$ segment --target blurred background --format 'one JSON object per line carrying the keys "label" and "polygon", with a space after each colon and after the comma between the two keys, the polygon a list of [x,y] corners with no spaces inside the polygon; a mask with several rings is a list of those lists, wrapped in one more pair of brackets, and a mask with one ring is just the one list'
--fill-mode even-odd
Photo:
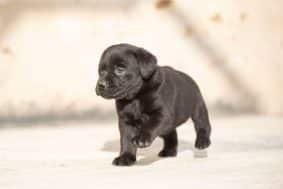
{"label": "blurred background", "polygon": [[[244,188],[263,189],[283,189],[283,83],[283,0],[110,0],[0,0],[0,185],[1,189],[88,188],[133,188],[167,188],[171,186],[214,189],[224,188],[235,189]],[[195,134],[191,121],[178,129],[179,145],[177,158],[158,158],[157,154],[162,147],[162,141],[158,137],[149,148],[138,150],[136,166],[119,170],[110,164],[120,151],[120,144],[114,101],[95,96],[95,87],[98,76],[97,69],[101,54],[107,47],[117,43],[128,43],[145,48],[157,56],[159,65],[167,65],[172,66],[192,76],[199,85],[207,104],[211,119],[212,131],[212,145],[206,150],[194,150]]]}
{"label": "blurred background", "polygon": [[192,76],[198,83],[206,100],[211,114],[221,116],[251,114],[255,115],[283,116],[283,14],[282,10],[283,1],[273,0],[236,0],[213,0],[149,0],[0,0],[0,126],[30,124],[38,122],[61,121],[68,121],[111,120],[116,119],[114,101],[108,101],[96,96],[94,89],[98,75],[97,68],[101,53],[110,45],[118,43],[129,43],[146,48],[157,56],[159,65],[169,65],[181,70]]}

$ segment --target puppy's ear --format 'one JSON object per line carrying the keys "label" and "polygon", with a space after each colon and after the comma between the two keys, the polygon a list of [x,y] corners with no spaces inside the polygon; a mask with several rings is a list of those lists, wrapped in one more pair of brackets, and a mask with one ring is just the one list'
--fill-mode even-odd
{"label": "puppy's ear", "polygon": [[136,57],[139,65],[140,71],[141,74],[144,79],[147,79],[153,74],[157,67],[157,60],[155,56],[146,50],[142,48],[138,48],[136,51]]}

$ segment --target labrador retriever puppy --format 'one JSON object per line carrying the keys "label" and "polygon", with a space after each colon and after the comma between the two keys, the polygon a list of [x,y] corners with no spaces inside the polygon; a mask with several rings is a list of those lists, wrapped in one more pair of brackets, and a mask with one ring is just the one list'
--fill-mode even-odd
{"label": "labrador retriever puppy", "polygon": [[167,66],[158,66],[156,57],[145,49],[128,44],[119,44],[108,47],[102,54],[99,65],[99,77],[96,87],[96,94],[108,99],[115,99],[119,123],[120,139],[120,155],[114,159],[113,164],[120,166],[128,166],[134,164],[136,157],[137,148],[149,147],[156,137],[161,137],[164,141],[164,146],[158,155],[161,157],[172,157],[177,155],[177,151],[178,141],[176,128],[192,117],[196,133],[195,148],[200,149],[207,148],[210,144],[210,138],[211,128],[209,120],[208,113],[205,103],[198,87],[191,77],[184,73]]}

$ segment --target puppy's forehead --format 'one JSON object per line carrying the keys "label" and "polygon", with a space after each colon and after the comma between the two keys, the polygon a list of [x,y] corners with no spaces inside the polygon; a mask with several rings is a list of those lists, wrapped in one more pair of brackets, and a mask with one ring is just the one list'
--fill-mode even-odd
{"label": "puppy's forehead", "polygon": [[103,55],[105,55],[105,57],[121,57],[121,58],[130,54],[131,52],[131,48],[130,48],[126,46],[112,46],[108,48],[104,51]]}
{"label": "puppy's forehead", "polygon": [[112,64],[110,65],[117,64],[124,64],[124,66],[126,66],[132,61],[130,61],[133,57],[132,49],[126,46],[113,46],[111,47],[110,47],[104,51],[102,56],[101,59],[101,64]]}

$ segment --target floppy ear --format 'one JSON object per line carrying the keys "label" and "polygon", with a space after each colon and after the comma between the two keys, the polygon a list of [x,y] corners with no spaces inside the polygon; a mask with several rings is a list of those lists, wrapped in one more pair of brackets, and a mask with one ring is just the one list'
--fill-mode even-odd
{"label": "floppy ear", "polygon": [[146,50],[142,48],[138,48],[136,51],[136,55],[139,66],[140,72],[143,78],[146,79],[147,79],[153,74],[157,67],[157,60],[155,56]]}

